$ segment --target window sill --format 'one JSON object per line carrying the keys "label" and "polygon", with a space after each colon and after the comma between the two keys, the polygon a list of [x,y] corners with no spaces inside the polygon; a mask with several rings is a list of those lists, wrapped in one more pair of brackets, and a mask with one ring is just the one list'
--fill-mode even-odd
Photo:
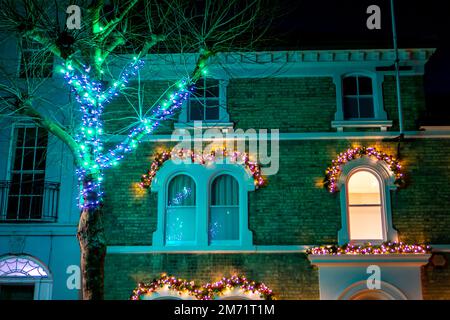
{"label": "window sill", "polygon": [[[212,128],[217,129],[221,129],[226,130],[233,129],[234,124],[230,122],[201,122],[201,129],[210,129]],[[186,123],[174,123],[174,128],[177,129],[182,129],[193,130],[195,129],[194,124],[194,122],[188,122]]]}
{"label": "window sill", "polygon": [[343,120],[341,121],[332,121],[331,125],[333,128],[337,128],[338,131],[342,132],[344,128],[380,128],[381,131],[387,131],[387,128],[392,126],[393,123],[392,120]]}
{"label": "window sill", "polygon": [[374,263],[378,265],[409,266],[414,266],[419,267],[427,264],[431,254],[387,254],[377,255],[373,254],[359,255],[347,254],[349,255],[309,255],[308,258],[312,264],[321,267],[344,267],[365,265],[369,265]]}

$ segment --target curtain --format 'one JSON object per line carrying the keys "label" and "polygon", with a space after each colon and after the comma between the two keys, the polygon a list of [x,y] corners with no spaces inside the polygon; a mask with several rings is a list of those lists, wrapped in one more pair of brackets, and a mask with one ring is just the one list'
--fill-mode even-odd
{"label": "curtain", "polygon": [[237,181],[231,175],[221,175],[214,180],[211,187],[211,201],[209,225],[209,234],[210,240],[239,240],[239,186]]}

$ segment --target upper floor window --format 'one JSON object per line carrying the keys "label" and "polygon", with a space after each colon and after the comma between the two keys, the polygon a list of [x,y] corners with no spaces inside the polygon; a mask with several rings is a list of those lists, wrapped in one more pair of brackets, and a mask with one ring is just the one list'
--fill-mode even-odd
{"label": "upper floor window", "polygon": [[211,200],[209,224],[209,235],[210,241],[219,240],[239,240],[239,185],[235,178],[229,175],[224,174],[219,176],[214,179],[211,188]]}
{"label": "upper floor window", "polygon": [[357,75],[359,76],[348,76],[343,79],[343,100],[344,118],[345,120],[354,119],[370,119],[375,117],[374,108],[374,102],[372,80],[370,77]]}
{"label": "upper floor window", "polygon": [[227,92],[228,80],[209,78],[200,78],[196,84],[196,88],[187,101],[181,111],[179,116],[178,121],[175,125],[176,128],[192,128],[195,121],[196,122],[202,122],[202,127],[232,127],[227,109]]}
{"label": "upper floor window", "polygon": [[10,181],[0,181],[0,220],[21,222],[28,221],[55,221],[58,203],[59,183],[46,182],[45,178],[47,154],[48,134],[46,130],[38,127],[16,127],[14,131],[12,152],[11,156]]}
{"label": "upper floor window", "polygon": [[203,78],[198,80],[195,92],[191,96],[188,101],[188,107],[189,121],[220,121],[220,91],[219,80]]}
{"label": "upper floor window", "polygon": [[362,170],[352,174],[348,180],[347,186],[348,198],[347,208],[348,212],[350,240],[384,240],[383,214],[381,188],[379,180],[373,172]]}
{"label": "upper floor window", "polygon": [[38,43],[24,39],[21,43],[21,51],[19,77],[22,78],[44,78],[52,76],[53,66],[53,57],[52,53],[45,49]]}
{"label": "upper floor window", "polygon": [[48,135],[44,129],[35,127],[27,127],[25,128],[16,128],[15,133],[15,150],[13,157],[11,175],[11,185],[9,190],[7,219],[20,220],[33,220],[40,219],[42,214],[42,209],[44,189],[46,158]]}
{"label": "upper floor window", "polygon": [[336,102],[337,108],[334,121],[332,121],[331,126],[339,131],[344,131],[344,128],[380,128],[381,131],[386,131],[388,127],[392,127],[392,120],[388,120],[383,105],[383,89],[382,85],[384,78],[383,74],[375,72],[358,73],[344,74],[337,73],[332,77],[336,86]]}

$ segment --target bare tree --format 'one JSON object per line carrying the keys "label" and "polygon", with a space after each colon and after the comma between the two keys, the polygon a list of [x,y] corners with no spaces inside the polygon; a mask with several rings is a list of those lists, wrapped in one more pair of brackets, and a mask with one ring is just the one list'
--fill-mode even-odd
{"label": "bare tree", "polygon": [[[264,20],[271,16],[263,12],[264,5],[261,0],[211,0],[198,1],[166,0],[125,1],[113,0],[92,0],[78,1],[77,5],[83,9],[80,29],[68,30],[66,26],[66,9],[71,3],[52,2],[45,0],[0,0],[0,32],[4,40],[15,36],[22,56],[20,78],[3,67],[0,71],[3,79],[0,83],[0,115],[4,118],[26,117],[47,130],[65,143],[73,155],[82,188],[78,238],[81,250],[82,288],[84,299],[103,299],[103,269],[106,252],[106,243],[102,226],[103,202],[101,195],[102,172],[131,151],[144,136],[151,133],[158,123],[175,117],[180,106],[180,99],[189,95],[189,89],[202,75],[203,70],[215,55],[225,51],[241,51],[251,49],[264,33],[270,21]],[[193,54],[197,57],[194,68],[188,71],[187,77],[176,82],[182,89],[175,91],[181,98],[163,108],[157,101],[140,103],[138,115],[125,126],[129,133],[127,139],[107,153],[102,153],[97,146],[102,144],[104,137],[97,126],[92,134],[83,133],[83,125],[102,122],[103,108],[115,93],[122,93],[127,87],[123,80],[127,72],[140,69],[139,61],[148,54],[169,53]],[[52,79],[48,77],[48,64],[54,58],[61,62],[62,72],[71,84],[82,112],[71,111],[72,105],[59,105],[54,108],[41,108],[38,101],[47,99],[41,93]],[[125,55],[133,54],[135,58],[119,76],[110,70]],[[54,115],[58,110],[65,114],[64,121]],[[141,99],[139,88],[126,94],[137,94]],[[102,88],[101,84],[107,84],[107,89]],[[141,110],[147,105],[150,110]]]}

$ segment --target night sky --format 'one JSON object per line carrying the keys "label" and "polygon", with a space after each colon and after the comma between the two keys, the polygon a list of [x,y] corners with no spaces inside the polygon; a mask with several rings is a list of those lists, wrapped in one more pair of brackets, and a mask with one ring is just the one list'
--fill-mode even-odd
{"label": "night sky", "polygon": [[[392,36],[390,6],[390,0],[300,0],[294,1],[280,0],[276,2],[280,9],[268,36],[274,38],[276,44],[273,49],[327,49],[331,48],[340,49],[365,48],[392,48]],[[450,1],[446,0],[396,0],[396,16],[398,36],[398,43],[400,48],[416,47],[433,47],[438,49],[426,66],[425,85],[428,115],[426,121],[435,124],[450,124]],[[366,21],[369,16],[366,12],[367,7],[373,4],[380,6],[382,19],[381,30],[369,30],[366,26]]]}

